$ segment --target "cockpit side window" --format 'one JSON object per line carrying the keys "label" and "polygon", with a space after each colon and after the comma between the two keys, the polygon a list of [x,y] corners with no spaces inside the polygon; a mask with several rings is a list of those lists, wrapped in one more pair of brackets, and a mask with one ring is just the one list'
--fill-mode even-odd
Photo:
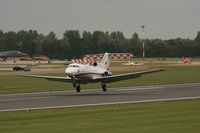
{"label": "cockpit side window", "polygon": [[80,67],[78,65],[74,65],[74,67]]}
{"label": "cockpit side window", "polygon": [[76,68],[80,66],[76,65],[70,65],[67,67],[72,67]]}

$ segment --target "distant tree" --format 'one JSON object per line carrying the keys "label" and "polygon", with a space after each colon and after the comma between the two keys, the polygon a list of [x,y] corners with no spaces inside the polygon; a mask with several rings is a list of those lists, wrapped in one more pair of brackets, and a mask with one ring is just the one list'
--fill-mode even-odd
{"label": "distant tree", "polygon": [[[142,45],[137,33],[134,33],[130,39],[125,38],[122,32],[118,31],[111,32],[95,31],[92,33],[85,30],[82,34],[82,38],[78,30],[66,30],[64,34],[62,40],[57,38],[54,32],[50,32],[48,35],[38,34],[36,30],[30,30],[26,31],[22,30],[18,32],[9,31],[4,33],[1,29],[0,31],[0,51],[13,50],[18,50],[27,53],[31,55],[46,55],[52,58],[62,59],[65,58],[69,59],[74,58],[79,58],[86,54],[92,54],[108,52],[132,52],[135,56],[140,57],[142,56]],[[145,47],[146,57],[184,57],[182,56],[189,57],[200,57],[200,30],[194,40],[181,38],[165,40],[159,39],[145,39]]]}
{"label": "distant tree", "polygon": [[74,52],[73,54],[75,58],[79,58],[82,54],[83,52],[81,44],[81,40],[79,31],[77,30],[66,30],[64,34],[63,39],[66,39],[67,38],[70,45],[70,46]]}
{"label": "distant tree", "polygon": [[133,53],[133,55],[138,57],[142,56],[142,49],[140,40],[137,33],[134,33],[132,36],[131,40],[130,38],[130,41],[129,50],[130,48],[129,52]]}
{"label": "distant tree", "polygon": [[100,53],[111,52],[115,51],[113,50],[114,48],[113,38],[108,34],[110,33],[105,33],[100,36],[99,37],[97,43],[98,49],[99,47],[98,52]]}
{"label": "distant tree", "polygon": [[42,49],[42,44],[43,46],[44,40],[45,38],[43,34],[39,34],[35,40],[34,38],[34,43],[36,44],[35,51],[35,55],[43,55],[44,53]]}
{"label": "distant tree", "polygon": [[58,58],[60,55],[60,50],[61,50],[58,44],[59,44],[59,43],[54,32],[50,32],[44,39],[44,41],[42,47],[44,54],[53,59],[56,58]]}
{"label": "distant tree", "polygon": [[200,31],[198,31],[197,35],[194,40],[194,48],[195,56],[196,56],[200,57],[200,51],[199,53],[200,49]]}
{"label": "distant tree", "polygon": [[35,55],[36,53],[36,51],[35,50],[38,44],[38,42],[36,42],[36,40],[38,36],[38,35],[37,31],[30,30],[28,31],[22,31],[24,30],[17,32],[16,37],[17,35],[17,49],[21,51],[29,54],[30,55]]}
{"label": "distant tree", "polygon": [[166,42],[160,39],[153,39],[155,40],[151,40],[149,44],[147,46],[145,50],[146,50],[146,56],[149,57],[165,57],[167,50],[167,44],[165,43]]}
{"label": "distant tree", "polygon": [[113,45],[114,45],[113,49],[114,51],[112,52],[127,52],[128,49],[129,51],[128,44],[129,46],[128,42],[124,37],[123,33],[119,31],[115,32],[112,32],[111,35],[112,38],[114,43]]}
{"label": "distant tree", "polygon": [[17,36],[15,32],[11,31],[10,31],[6,33],[5,34],[5,49],[3,49],[7,51],[10,50],[17,50]]}
{"label": "distant tree", "polygon": [[112,33],[110,34],[113,39],[116,40],[124,40],[125,38],[122,32],[118,31],[114,32],[110,32]]}
{"label": "distant tree", "polygon": [[61,52],[60,52],[61,54],[60,58],[63,59],[70,59],[74,58],[73,53],[74,53],[72,48],[71,47],[69,42],[67,38],[65,38],[61,40]]}
{"label": "distant tree", "polygon": [[93,36],[94,50],[93,49],[94,53],[100,53],[99,49],[100,49],[98,44],[99,42],[97,41],[99,41],[101,37],[103,37],[105,33],[102,31],[95,31],[93,32]]}
{"label": "distant tree", "polygon": [[5,36],[2,30],[0,30],[0,51],[5,51]]}
{"label": "distant tree", "polygon": [[85,31],[82,33],[82,39],[81,43],[82,41],[83,52],[84,50],[83,54],[93,54],[96,49],[95,45],[93,41],[93,34],[89,32]]}
{"label": "distant tree", "polygon": [[198,30],[197,35],[194,40],[195,42],[199,42],[200,44],[200,30],[199,32]]}

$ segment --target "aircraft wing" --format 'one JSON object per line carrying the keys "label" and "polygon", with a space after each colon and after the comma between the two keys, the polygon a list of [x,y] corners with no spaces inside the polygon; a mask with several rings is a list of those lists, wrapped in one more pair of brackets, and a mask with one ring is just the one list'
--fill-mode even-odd
{"label": "aircraft wing", "polygon": [[[73,83],[73,82],[75,79],[64,77],[49,76],[33,75],[26,75],[20,74],[19,76],[27,77],[38,78],[49,80],[54,81],[64,82],[68,82]],[[76,81],[78,81],[77,79]]]}
{"label": "aircraft wing", "polygon": [[135,72],[123,74],[120,74],[111,76],[107,76],[94,79],[92,82],[103,82],[107,83],[119,81],[125,80],[133,78],[142,77],[140,76],[144,74],[151,73],[161,71],[163,70],[161,69],[150,69],[152,70],[147,70]]}
{"label": "aircraft wing", "polygon": [[125,80],[133,78],[135,78],[139,77],[144,74],[151,73],[155,72],[162,71],[161,69],[150,69],[152,70],[147,70],[135,72],[131,73],[121,74],[111,76],[107,76],[93,79],[87,80],[75,79],[64,77],[49,76],[33,75],[25,75],[21,74],[20,76],[27,77],[38,78],[50,80],[52,81],[67,82],[71,83],[76,82],[82,83],[95,82],[103,82],[107,83],[119,81]]}

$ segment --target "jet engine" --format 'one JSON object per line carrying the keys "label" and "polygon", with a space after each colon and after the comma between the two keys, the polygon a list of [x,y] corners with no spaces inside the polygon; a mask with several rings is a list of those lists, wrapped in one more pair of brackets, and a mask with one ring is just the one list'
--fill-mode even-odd
{"label": "jet engine", "polygon": [[109,71],[105,71],[103,74],[103,76],[111,76],[113,74]]}
{"label": "jet engine", "polygon": [[93,66],[97,66],[97,62],[95,62],[94,61]]}

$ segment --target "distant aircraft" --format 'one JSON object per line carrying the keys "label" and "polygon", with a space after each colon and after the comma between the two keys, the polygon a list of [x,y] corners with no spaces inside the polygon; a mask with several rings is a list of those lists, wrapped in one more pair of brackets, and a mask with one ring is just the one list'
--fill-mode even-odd
{"label": "distant aircraft", "polygon": [[132,65],[133,66],[140,66],[145,64],[143,63],[131,61],[128,61],[128,63],[124,63],[121,65],[125,65],[130,66]]}
{"label": "distant aircraft", "polygon": [[109,53],[105,53],[103,58],[100,63],[98,63],[94,62],[92,65],[88,64],[81,64],[75,63],[69,64],[67,68],[65,70],[66,75],[67,73],[67,77],[59,77],[51,76],[31,75],[20,75],[23,76],[27,77],[40,78],[45,79],[53,81],[68,82],[73,83],[73,87],[77,89],[75,90],[78,92],[80,92],[81,88],[80,89],[80,84],[85,84],[90,83],[101,82],[101,86],[103,91],[106,91],[107,89],[107,84],[113,82],[125,80],[133,78],[136,78],[141,76],[141,74],[151,73],[154,72],[161,71],[161,69],[155,69],[147,70],[136,72],[123,74],[113,75],[112,74],[108,69],[110,65],[110,61],[111,57]]}
{"label": "distant aircraft", "polygon": [[14,57],[18,57],[25,56],[28,54],[24,53],[23,53],[19,51],[3,51],[5,52],[0,52],[0,56],[1,58]]}
{"label": "distant aircraft", "polygon": [[183,64],[191,64],[192,63],[192,59],[190,58],[182,58],[181,61]]}

